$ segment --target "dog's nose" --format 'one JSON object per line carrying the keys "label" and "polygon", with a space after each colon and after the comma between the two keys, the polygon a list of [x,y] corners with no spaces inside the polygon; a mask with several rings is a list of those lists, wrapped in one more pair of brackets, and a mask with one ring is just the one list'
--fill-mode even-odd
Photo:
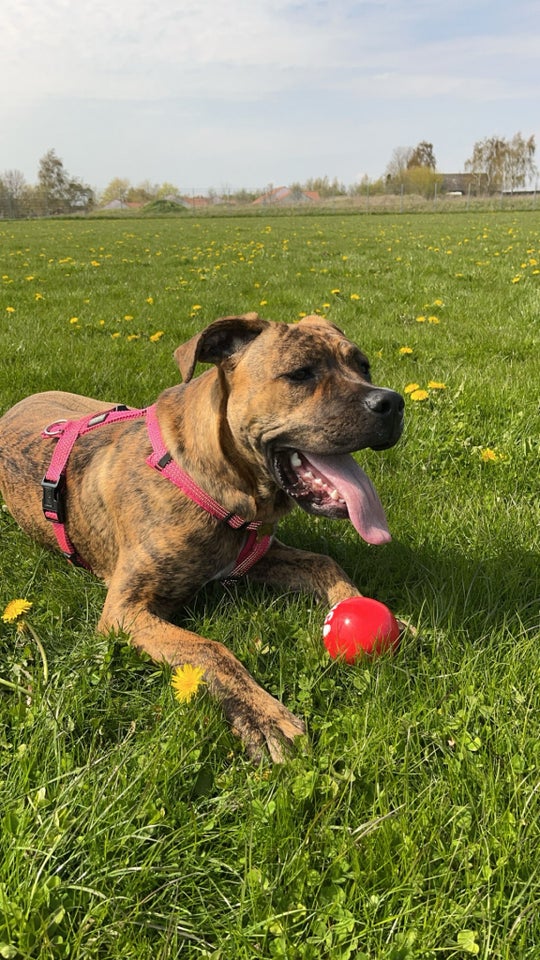
{"label": "dog's nose", "polygon": [[382,417],[393,417],[402,415],[404,408],[404,401],[402,396],[395,391],[385,388],[373,388],[365,397],[364,402],[371,412]]}

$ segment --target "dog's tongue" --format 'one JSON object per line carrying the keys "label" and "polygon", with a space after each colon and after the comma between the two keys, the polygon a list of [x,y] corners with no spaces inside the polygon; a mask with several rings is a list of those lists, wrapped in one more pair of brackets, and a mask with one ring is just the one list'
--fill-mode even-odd
{"label": "dog's tongue", "polygon": [[378,495],[370,479],[353,458],[348,454],[324,457],[303,454],[316,470],[334,485],[347,505],[350,520],[361,537],[370,544],[381,544],[390,541],[391,537],[382,505]]}

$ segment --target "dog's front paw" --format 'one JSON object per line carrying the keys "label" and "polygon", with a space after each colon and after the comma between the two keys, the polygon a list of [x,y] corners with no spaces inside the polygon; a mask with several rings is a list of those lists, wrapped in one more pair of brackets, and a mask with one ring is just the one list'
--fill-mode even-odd
{"label": "dog's front paw", "polygon": [[228,700],[223,705],[233,731],[242,741],[250,758],[255,762],[259,762],[265,755],[269,755],[273,763],[284,763],[292,749],[295,739],[305,733],[305,724],[278,701],[259,687],[253,697],[240,700]]}

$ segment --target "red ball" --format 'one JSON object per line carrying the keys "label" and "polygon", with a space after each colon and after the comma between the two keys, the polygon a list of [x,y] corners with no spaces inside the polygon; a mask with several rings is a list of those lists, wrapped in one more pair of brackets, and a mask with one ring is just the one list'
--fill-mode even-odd
{"label": "red ball", "polygon": [[330,610],[325,620],[323,630],[323,639],[328,652],[332,658],[342,658],[348,663],[353,663],[365,655],[376,656],[387,650],[397,649],[401,630],[395,617],[383,603],[367,597],[352,597],[338,603]]}

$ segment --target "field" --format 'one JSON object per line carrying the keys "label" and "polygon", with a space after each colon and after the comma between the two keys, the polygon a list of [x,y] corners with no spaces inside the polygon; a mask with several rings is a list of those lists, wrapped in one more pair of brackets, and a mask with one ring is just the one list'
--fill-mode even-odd
{"label": "field", "polygon": [[349,524],[314,519],[296,510],[279,528],[282,540],[332,554],[366,594],[378,597],[418,627],[420,639],[408,636],[396,656],[348,667],[329,660],[320,641],[325,611],[309,598],[275,594],[245,582],[229,590],[216,585],[197,596],[183,618],[190,628],[228,644],[261,684],[306,720],[310,739],[286,765],[252,767],[204,688],[185,706],[174,700],[168,671],[139,656],[122,639],[94,634],[105,590],[98,581],[27,541],[5,509],[0,511],[2,537],[0,611],[17,598],[32,605],[16,619],[0,619],[0,958],[96,960],[194,958],[221,960],[433,960],[474,956],[487,960],[537,960],[540,942],[540,619],[539,532],[540,212],[358,216],[354,215],[0,223],[0,411],[30,392],[56,388],[143,406],[179,377],[172,356],[175,346],[218,316],[255,309],[271,319],[290,320],[318,311],[341,326],[371,356],[374,382],[407,392],[405,438],[392,451],[360,455],[386,507],[393,542],[381,548],[364,545]]}

